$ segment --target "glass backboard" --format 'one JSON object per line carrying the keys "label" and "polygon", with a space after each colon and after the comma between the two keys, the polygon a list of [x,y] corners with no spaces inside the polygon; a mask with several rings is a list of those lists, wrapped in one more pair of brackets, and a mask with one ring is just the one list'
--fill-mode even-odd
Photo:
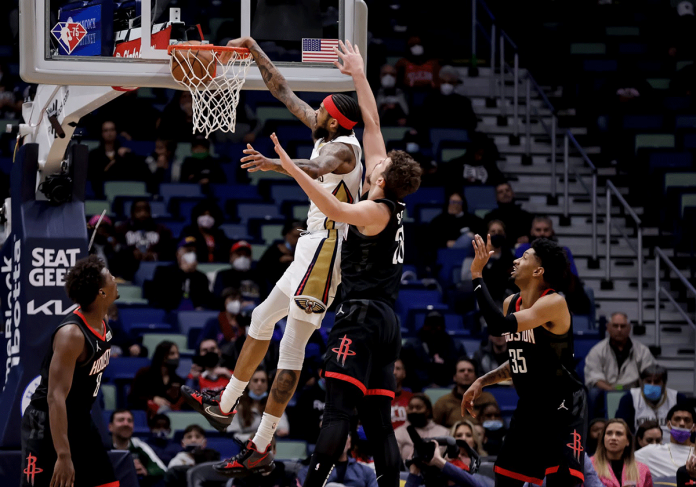
{"label": "glass backboard", "polygon": [[[225,45],[229,39],[250,35],[254,37],[290,83],[293,90],[312,91],[349,91],[353,89],[352,81],[331,64],[331,47],[338,39],[350,41],[358,45],[364,54],[367,50],[367,8],[363,0],[152,0],[148,8],[139,0],[20,0],[20,74],[24,81],[41,84],[181,88],[171,77],[167,45],[182,40],[204,40],[217,45]],[[252,65],[243,89],[266,89],[258,70]]]}

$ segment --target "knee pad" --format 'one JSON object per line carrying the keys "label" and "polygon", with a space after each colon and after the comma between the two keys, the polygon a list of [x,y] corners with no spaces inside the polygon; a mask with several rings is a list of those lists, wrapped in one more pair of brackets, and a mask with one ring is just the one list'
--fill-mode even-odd
{"label": "knee pad", "polygon": [[315,329],[314,325],[310,323],[297,320],[289,317],[286,325],[285,332],[281,340],[279,352],[278,369],[287,370],[301,370],[303,364],[305,353],[305,349],[310,338]]}
{"label": "knee pad", "polygon": [[274,288],[269,295],[268,298],[253,310],[248,335],[257,340],[269,340],[272,338],[275,324],[284,317],[287,316],[290,298],[277,288]]}

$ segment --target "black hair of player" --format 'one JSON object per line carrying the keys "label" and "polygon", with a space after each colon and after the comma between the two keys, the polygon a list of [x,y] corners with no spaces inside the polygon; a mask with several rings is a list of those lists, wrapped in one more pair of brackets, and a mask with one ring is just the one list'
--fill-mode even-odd
{"label": "black hair of player", "polygon": [[183,436],[190,432],[195,431],[205,438],[206,436],[204,429],[200,426],[196,424],[191,424],[186,427],[183,432]]}
{"label": "black hair of player", "polygon": [[113,424],[116,415],[123,413],[129,413],[133,418],[133,415],[131,411],[127,409],[116,409],[111,413],[110,418],[110,424]]}
{"label": "black hair of player", "polygon": [[65,278],[65,287],[68,297],[82,308],[87,309],[94,302],[98,295],[99,289],[105,285],[105,276],[103,272],[105,265],[104,261],[96,255],[91,255],[76,262],[75,266],[70,269]]}
{"label": "black hair of player", "polygon": [[162,375],[161,369],[167,359],[172,347],[176,344],[171,341],[166,340],[161,342],[156,346],[152,359],[150,368],[150,372],[156,375]]}
{"label": "black hair of player", "polygon": [[692,421],[696,421],[696,413],[693,408],[683,403],[677,404],[670,409],[667,414],[666,419],[668,421],[670,421],[676,412],[687,412],[692,416]]}
{"label": "black hair of player", "polygon": [[[359,123],[362,122],[362,114],[358,102],[353,97],[341,93],[337,94],[333,94],[332,99],[337,109],[350,121]],[[337,131],[337,136],[348,136],[352,134],[353,129],[348,129],[339,125]]]}
{"label": "black hair of player", "polygon": [[399,150],[393,150],[388,153],[391,163],[384,172],[383,175],[385,182],[384,190],[386,198],[395,199],[400,202],[405,196],[413,193],[419,188],[421,181],[422,170],[419,164],[406,152]]}
{"label": "black hair of player", "polygon": [[544,269],[543,278],[549,287],[557,291],[562,291],[566,286],[569,269],[569,261],[563,248],[556,243],[546,238],[540,238],[533,241],[531,246]]}

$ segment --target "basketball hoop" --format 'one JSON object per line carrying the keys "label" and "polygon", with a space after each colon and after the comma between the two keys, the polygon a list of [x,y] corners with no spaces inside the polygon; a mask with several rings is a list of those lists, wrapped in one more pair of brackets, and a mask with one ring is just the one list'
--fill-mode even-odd
{"label": "basketball hoop", "polygon": [[171,45],[167,48],[170,55],[170,69],[176,82],[191,92],[193,105],[193,130],[204,133],[207,138],[211,132],[218,130],[225,132],[235,132],[236,110],[239,100],[239,92],[245,81],[246,75],[253,57],[247,48],[225,47],[203,44],[195,44],[191,42]]}

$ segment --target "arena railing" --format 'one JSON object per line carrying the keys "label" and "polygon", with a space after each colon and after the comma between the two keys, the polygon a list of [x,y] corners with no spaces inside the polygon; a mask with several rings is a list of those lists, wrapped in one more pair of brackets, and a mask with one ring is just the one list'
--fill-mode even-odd
{"label": "arena railing", "polygon": [[[661,263],[665,262],[667,274],[665,278],[669,278],[669,271],[671,270],[677,279],[682,283],[686,290],[687,298],[689,293],[696,299],[696,289],[672,262],[666,254],[660,247],[656,247],[654,251],[655,255],[655,331],[654,336],[655,348],[655,352],[659,355],[661,351],[661,320],[660,313],[661,297],[666,298],[674,307],[691,328],[696,332],[696,325],[683,308],[672,295],[670,291],[663,286],[661,282]],[[694,355],[694,365],[693,369],[694,373],[694,391],[696,391],[696,352]]]}
{"label": "arena railing", "polygon": [[[472,61],[477,62],[478,58],[477,52],[476,33],[480,32],[490,44],[491,71],[489,99],[498,99],[502,117],[506,120],[507,100],[505,93],[505,78],[506,72],[513,76],[513,113],[514,133],[511,139],[511,146],[519,143],[520,122],[519,117],[519,93],[520,75],[518,47],[505,31],[497,28],[497,20],[486,4],[484,0],[472,0]],[[588,268],[599,269],[598,244],[598,169],[568,128],[561,132],[563,139],[563,212],[560,222],[561,226],[571,225],[569,184],[571,171],[591,199],[591,224],[592,230],[591,257],[588,261]],[[532,151],[531,118],[533,114],[551,140],[551,181],[546,204],[554,206],[558,205],[557,170],[558,118],[556,109],[529,71],[525,71],[525,148],[522,164],[532,164]],[[611,288],[611,242],[610,238],[611,212],[611,194],[615,195],[627,213],[633,217],[637,227],[637,250],[623,230],[619,228],[620,233],[638,256],[638,289],[642,290],[643,277],[642,230],[640,219],[611,182],[607,180],[607,193],[606,210],[607,214],[606,271],[603,288]],[[579,167],[570,167],[570,149],[571,143],[577,152],[583,165],[590,170],[591,182],[587,186]],[[532,105],[532,87],[549,113],[547,117],[540,108]],[[638,292],[638,324],[643,326],[642,292]],[[505,46],[507,42],[514,53],[512,67],[505,61]],[[485,13],[482,19],[477,18],[477,7]]]}

